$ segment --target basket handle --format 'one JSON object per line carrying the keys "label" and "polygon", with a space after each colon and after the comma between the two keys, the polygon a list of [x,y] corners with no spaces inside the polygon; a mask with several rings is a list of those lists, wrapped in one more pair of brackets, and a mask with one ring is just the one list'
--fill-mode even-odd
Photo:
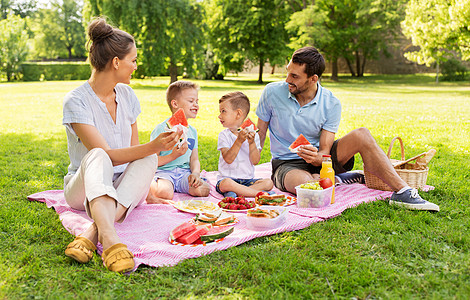
{"label": "basket handle", "polygon": [[391,142],[387,153],[387,157],[390,159],[392,149],[395,141],[398,139],[400,143],[401,151],[401,160],[404,161],[405,159],[404,151],[404,147],[403,142],[401,138],[397,136],[398,137],[394,137]]}

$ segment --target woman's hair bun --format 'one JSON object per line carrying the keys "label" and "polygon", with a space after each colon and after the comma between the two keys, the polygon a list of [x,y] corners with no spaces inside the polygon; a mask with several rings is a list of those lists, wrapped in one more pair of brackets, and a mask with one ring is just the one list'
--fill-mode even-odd
{"label": "woman's hair bun", "polygon": [[104,18],[96,18],[89,24],[88,29],[88,34],[91,41],[96,44],[97,43],[111,36],[114,32],[114,28],[110,25],[108,24]]}

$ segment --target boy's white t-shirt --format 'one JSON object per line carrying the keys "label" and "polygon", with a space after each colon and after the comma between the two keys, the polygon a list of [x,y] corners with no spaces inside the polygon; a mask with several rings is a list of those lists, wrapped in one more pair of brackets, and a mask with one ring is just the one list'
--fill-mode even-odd
{"label": "boy's white t-shirt", "polygon": [[[221,153],[219,156],[218,173],[218,181],[227,177],[237,179],[250,179],[254,178],[254,166],[251,162],[249,156],[249,145],[247,140],[245,140],[242,145],[239,152],[234,161],[230,164],[226,163]],[[217,150],[224,148],[231,148],[238,136],[234,134],[228,128],[219,133]],[[258,150],[261,150],[259,136],[257,132],[255,135],[255,143]]]}

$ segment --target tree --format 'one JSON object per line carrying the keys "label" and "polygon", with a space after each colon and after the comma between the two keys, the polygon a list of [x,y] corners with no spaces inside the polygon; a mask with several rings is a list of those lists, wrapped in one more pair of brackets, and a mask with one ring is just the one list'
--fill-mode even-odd
{"label": "tree", "polygon": [[[298,35],[298,39],[293,39],[293,45],[297,46],[313,45],[321,50],[332,64],[332,78],[337,79],[337,61],[340,57],[345,59],[352,76],[363,76],[366,62],[373,59],[377,59],[380,53],[387,53],[387,43],[395,37],[403,12],[403,0],[396,1],[392,0],[317,0],[311,5],[293,14],[287,28]],[[291,4],[292,9],[303,6]],[[352,63],[355,62],[355,69]]]}
{"label": "tree", "polygon": [[411,52],[405,53],[405,57],[420,64],[430,65],[436,63],[437,68],[436,73],[436,81],[438,81],[440,62],[447,60],[448,57],[453,57],[452,50],[458,51],[462,55],[462,59],[466,60],[470,59],[470,0],[411,0],[406,7],[406,15],[405,19],[402,23],[403,33],[412,40],[412,45],[419,46],[419,50]]}
{"label": "tree", "polygon": [[287,45],[288,41],[288,34],[284,27],[285,23],[289,16],[288,9],[283,0],[214,0],[209,3],[210,10],[208,11],[211,43],[226,70],[232,70],[241,71],[247,59],[248,60],[259,65],[259,71],[258,82],[262,84],[263,67],[266,62],[270,62],[274,64],[278,63],[280,59],[286,59],[291,52]]}
{"label": "tree", "polygon": [[6,19],[9,13],[13,13],[15,15],[19,15],[21,18],[30,17],[36,12],[36,2],[38,1],[32,0],[0,0],[0,19]]}
{"label": "tree", "polygon": [[18,16],[11,14],[5,19],[0,21],[0,69],[6,73],[8,82],[17,76],[18,70],[21,63],[25,61],[29,49],[27,44],[28,40],[28,35],[25,29],[25,20]]}
{"label": "tree", "polygon": [[133,0],[124,2],[115,0],[88,0],[87,7],[88,13],[87,18],[99,15],[105,15],[120,28],[130,33],[135,37],[142,63],[139,66],[138,73],[149,76],[160,75],[164,69],[169,70],[171,82],[176,81],[178,72],[183,71],[195,77],[202,68],[204,57],[203,21],[204,12],[201,5],[195,0]]}
{"label": "tree", "polygon": [[55,0],[50,2],[50,6],[39,10],[35,30],[36,38],[36,43],[35,47],[36,51],[36,56],[41,57],[53,58],[58,57],[84,57],[85,53],[85,48],[86,36],[84,27],[82,23],[82,16],[81,12],[83,8],[83,2],[72,0]]}

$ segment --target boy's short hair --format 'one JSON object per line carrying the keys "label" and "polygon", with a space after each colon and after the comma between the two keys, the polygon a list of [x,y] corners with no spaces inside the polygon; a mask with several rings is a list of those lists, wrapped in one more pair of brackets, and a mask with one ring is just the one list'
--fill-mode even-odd
{"label": "boy's short hair", "polygon": [[176,81],[169,85],[166,92],[166,97],[167,103],[171,111],[173,111],[171,104],[171,101],[177,97],[183,90],[188,89],[194,89],[198,90],[199,86],[195,83],[188,81]]}
{"label": "boy's short hair", "polygon": [[228,101],[230,102],[232,109],[236,110],[237,109],[241,109],[241,111],[245,114],[245,118],[248,114],[250,110],[250,102],[248,98],[244,93],[240,92],[231,92],[222,96],[219,101],[219,104]]}

